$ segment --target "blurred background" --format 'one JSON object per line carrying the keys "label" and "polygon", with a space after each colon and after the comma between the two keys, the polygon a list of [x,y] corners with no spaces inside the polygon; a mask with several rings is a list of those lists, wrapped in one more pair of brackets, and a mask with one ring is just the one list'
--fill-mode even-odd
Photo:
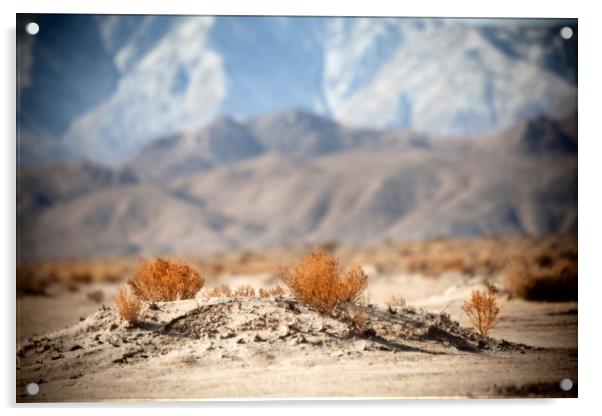
{"label": "blurred background", "polygon": [[[116,283],[131,275],[139,258],[163,255],[188,259],[220,282],[228,276],[262,275],[269,284],[274,267],[320,244],[346,261],[362,263],[384,290],[370,287],[375,300],[389,293],[395,272],[437,275],[450,270],[466,278],[498,275],[511,257],[524,256],[540,270],[560,276],[569,266],[575,293],[545,296],[576,300],[577,160],[577,21],[569,19],[472,19],[188,16],[22,15],[17,17],[18,111],[17,171],[18,289],[21,294],[48,294],[56,281],[75,294],[79,285],[98,281]],[[421,283],[407,297],[416,301],[448,291],[452,282],[441,281],[428,287]],[[73,302],[103,302],[103,287],[76,298]],[[39,23],[39,34],[26,34],[26,23]],[[45,299],[30,304],[38,311]]]}

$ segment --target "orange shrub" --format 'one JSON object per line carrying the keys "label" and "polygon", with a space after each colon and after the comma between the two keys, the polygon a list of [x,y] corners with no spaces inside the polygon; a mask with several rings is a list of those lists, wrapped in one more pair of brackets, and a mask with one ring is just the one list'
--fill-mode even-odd
{"label": "orange shrub", "polygon": [[487,288],[484,291],[474,290],[471,295],[462,305],[462,309],[470,319],[473,326],[480,335],[487,335],[490,330],[495,324],[500,310],[497,304],[496,296],[497,290],[493,284],[487,284]]}
{"label": "orange shrub", "polygon": [[128,280],[128,284],[135,295],[144,300],[153,301],[172,301],[180,299],[189,299],[194,297],[204,284],[204,280],[198,272],[185,263],[167,261],[158,257],[155,261],[142,263],[134,277]]}
{"label": "orange shrub", "polygon": [[115,299],[117,309],[120,315],[128,324],[133,325],[137,324],[140,311],[141,307],[141,302],[139,298],[128,290],[126,286],[121,286],[118,290]]}
{"label": "orange shrub", "polygon": [[349,303],[356,303],[360,298],[367,285],[367,276],[359,266],[344,273],[341,272],[339,261],[332,256],[324,249],[305,255],[291,270],[284,268],[280,268],[278,275],[290,289],[293,295],[306,304],[323,313],[330,313],[338,304]]}

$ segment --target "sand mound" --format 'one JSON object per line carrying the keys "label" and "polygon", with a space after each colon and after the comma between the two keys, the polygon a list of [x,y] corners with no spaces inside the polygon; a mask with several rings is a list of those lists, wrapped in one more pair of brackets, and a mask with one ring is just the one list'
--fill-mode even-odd
{"label": "sand mound", "polygon": [[358,357],[376,352],[418,352],[432,354],[478,353],[484,351],[523,351],[531,347],[480,336],[470,329],[463,328],[447,317],[410,308],[383,308],[372,305],[365,307],[369,317],[366,329],[359,334],[345,320],[322,315],[291,298],[266,299],[246,298],[210,298],[203,299],[146,304],[139,327],[127,328],[115,310],[104,307],[72,327],[44,336],[27,340],[18,351],[18,383],[23,385],[32,380],[41,383],[59,379],[76,379],[85,374],[101,372],[110,367],[148,361],[149,365],[159,364],[163,361],[183,365],[201,355],[204,360],[217,361],[226,359],[236,361],[270,359],[294,359],[296,351],[309,351],[320,356],[343,356]]}

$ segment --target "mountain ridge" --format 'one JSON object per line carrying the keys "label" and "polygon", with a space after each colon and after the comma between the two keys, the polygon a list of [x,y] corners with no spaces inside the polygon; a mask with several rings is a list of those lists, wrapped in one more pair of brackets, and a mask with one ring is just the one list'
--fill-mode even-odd
{"label": "mountain ridge", "polygon": [[[239,122],[222,118],[198,132],[161,139],[147,145],[153,157],[141,158],[136,156],[117,169],[92,167],[84,163],[27,168],[22,174],[30,180],[19,180],[19,255],[32,258],[132,254],[158,254],[255,247],[305,242],[337,241],[360,244],[387,239],[418,239],[445,236],[470,236],[506,234],[544,234],[576,231],[577,149],[575,116],[559,122],[544,119],[526,120],[500,134],[479,139],[438,139],[398,129],[384,131],[355,129],[317,117],[288,110],[259,118],[269,126],[285,126],[270,137],[256,137],[257,121]],[[211,153],[209,143],[212,139],[230,144],[228,134],[249,139],[250,143],[261,144],[262,152],[252,146],[243,153],[238,145],[219,147],[221,152]],[[336,130],[336,146],[303,147],[303,138],[318,144],[323,125],[328,133]],[[29,185],[39,179],[52,204],[36,206],[37,187]],[[288,131],[298,131],[299,147],[292,146],[283,135]],[[191,164],[178,171],[173,170],[183,162],[179,157],[188,157]],[[536,143],[535,152],[522,144]],[[62,236],[64,243],[56,244],[56,236]]]}

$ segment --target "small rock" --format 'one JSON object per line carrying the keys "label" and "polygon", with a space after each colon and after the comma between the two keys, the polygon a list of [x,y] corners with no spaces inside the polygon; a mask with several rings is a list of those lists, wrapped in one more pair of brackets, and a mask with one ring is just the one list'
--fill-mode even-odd
{"label": "small rock", "polygon": [[235,337],[236,334],[234,332],[230,331],[220,334],[220,338],[223,339],[228,339],[234,337]]}
{"label": "small rock", "polygon": [[70,351],[74,351],[84,348],[81,345],[77,344],[73,345],[69,350]]}
{"label": "small rock", "polygon": [[240,338],[235,342],[238,344],[246,344],[246,343],[245,339],[241,337],[242,338]]}
{"label": "small rock", "polygon": [[110,327],[109,328],[110,331],[112,331],[118,328],[120,326],[116,323],[112,323]]}
{"label": "small rock", "polygon": [[121,357],[112,361],[115,363],[126,363],[128,359],[133,357],[138,354],[142,353],[145,351],[141,348],[136,348],[138,349],[132,349],[123,353]]}
{"label": "small rock", "polygon": [[267,341],[267,339],[263,337],[258,334],[256,334],[253,340],[255,341],[253,342],[263,342]]}
{"label": "small rock", "polygon": [[372,328],[366,328],[366,329],[362,331],[361,335],[367,337],[371,337],[376,336],[376,331]]}

